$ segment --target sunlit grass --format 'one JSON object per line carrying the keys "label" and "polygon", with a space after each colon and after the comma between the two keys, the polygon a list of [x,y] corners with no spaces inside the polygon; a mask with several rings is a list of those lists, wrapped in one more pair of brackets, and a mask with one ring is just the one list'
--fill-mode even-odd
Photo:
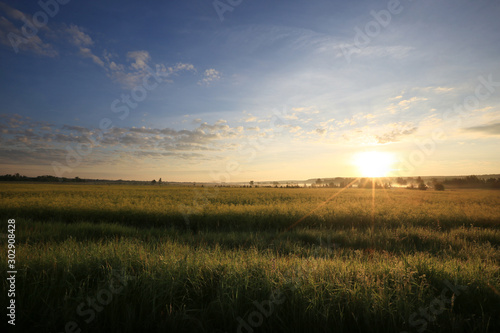
{"label": "sunlit grass", "polygon": [[[375,211],[372,211],[372,190],[347,189],[292,228],[288,229],[336,193],[339,189],[203,189],[137,186],[31,185],[9,185],[0,190],[0,215],[3,219],[16,218],[18,281],[19,324],[42,331],[61,332],[68,321],[73,320],[85,331],[121,330],[126,332],[141,331],[238,331],[238,317],[244,318],[256,309],[254,302],[268,301],[272,292],[281,291],[285,299],[257,330],[264,332],[286,331],[291,332],[308,331],[313,327],[318,331],[376,331],[381,332],[418,331],[409,324],[412,313],[428,306],[440,295],[446,281],[468,287],[427,327],[433,331],[492,331],[500,327],[497,312],[500,296],[494,290],[500,290],[500,193],[493,191],[434,191],[375,190]],[[127,286],[88,324],[76,313],[77,306],[108,286],[113,270],[130,277]],[[181,204],[192,208],[188,216],[191,226],[187,229]],[[5,261],[1,268],[7,270]]]}

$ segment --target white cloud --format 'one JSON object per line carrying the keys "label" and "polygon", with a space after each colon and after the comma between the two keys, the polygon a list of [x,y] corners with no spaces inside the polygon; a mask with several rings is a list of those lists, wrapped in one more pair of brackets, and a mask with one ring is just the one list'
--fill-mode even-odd
{"label": "white cloud", "polygon": [[[142,83],[143,78],[149,74],[148,67],[151,60],[151,57],[148,51],[142,50],[131,51],[126,54],[126,60],[129,61],[129,65],[120,64],[117,60],[118,56],[109,52],[105,49],[100,57],[94,50],[95,44],[93,40],[89,34],[85,32],[85,29],[74,24],[68,25],[63,24],[61,29],[53,30],[47,26],[40,28],[37,34],[26,40],[27,42],[17,44],[19,50],[29,52],[43,56],[54,57],[59,54],[51,44],[42,41],[41,35],[48,36],[53,39],[63,40],[77,48],[81,57],[90,59],[94,63],[105,70],[108,77],[117,82],[126,88],[133,88]],[[0,17],[0,43],[10,47],[12,36],[16,34],[20,38],[24,38],[20,29],[15,24],[5,17]],[[166,80],[170,76],[180,71],[197,71],[192,64],[184,63],[179,63],[174,66],[168,67],[164,65],[158,65],[152,70],[159,76]],[[26,15],[20,11],[0,2],[0,7],[9,17],[15,21],[20,21],[16,24],[21,26]],[[214,69],[210,69],[205,72],[205,78],[201,81],[207,85],[221,78],[220,73]]]}
{"label": "white cloud", "polygon": [[295,113],[288,115],[288,114],[283,116],[284,119],[292,120],[296,120],[299,119],[296,114],[297,113]]}
{"label": "white cloud", "polygon": [[[160,156],[164,155],[191,158],[206,157],[205,152],[225,151],[238,148],[237,139],[241,138],[243,127],[230,127],[225,120],[220,120],[212,124],[202,123],[192,130],[181,129],[136,127],[128,128],[113,127],[100,139],[94,140],[92,156],[99,156],[105,151],[114,150],[117,156],[121,154],[147,153]],[[17,115],[2,115],[0,126],[0,142],[10,149],[4,151],[5,156],[0,157],[0,163],[14,157],[14,161],[20,161],[20,156],[29,154],[29,163],[44,165],[49,165],[54,161],[59,161],[63,163],[66,155],[64,146],[80,144],[91,144],[90,138],[99,138],[96,130],[79,126],[65,125],[56,129],[52,124],[32,121],[28,118]],[[199,152],[194,154],[189,152]]]}
{"label": "white cloud", "polygon": [[245,122],[255,122],[257,121],[257,117],[256,117],[251,114],[249,114],[247,119],[245,119]]}
{"label": "white cloud", "polygon": [[36,34],[28,38],[26,38],[20,28],[24,23],[23,19],[26,19],[27,15],[18,10],[13,8],[2,2],[0,2],[0,7],[12,21],[5,17],[0,17],[0,44],[6,45],[14,50],[33,53],[40,56],[55,57],[59,54],[52,44],[43,41],[40,36],[53,33],[47,26],[40,28]]}
{"label": "white cloud", "polygon": [[149,52],[142,50],[140,51],[132,51],[127,53],[127,59],[129,60],[133,60],[131,67],[136,70],[140,71],[142,70],[146,70],[148,66],[147,65],[151,58],[149,54]]}
{"label": "white cloud", "polygon": [[203,79],[199,80],[197,84],[209,86],[210,85],[214,82],[220,80],[222,75],[221,74],[220,72],[214,69],[209,69],[205,70]]}
{"label": "white cloud", "polygon": [[416,132],[418,128],[412,124],[393,123],[388,125],[388,127],[392,127],[393,129],[380,135],[375,135],[376,141],[380,144],[384,144],[396,142],[400,141],[402,137],[410,135]]}
{"label": "white cloud", "polygon": [[72,45],[78,48],[80,56],[86,58],[90,58],[93,62],[101,67],[105,68],[105,62],[101,58],[94,54],[90,47],[94,45],[94,42],[90,36],[85,32],[83,28],[76,25],[72,24],[68,26],[64,24],[62,28],[57,31],[53,34],[54,38],[58,37],[64,40],[66,40]]}
{"label": "white cloud", "polygon": [[429,87],[419,88],[415,88],[412,90],[420,91],[428,93],[441,94],[451,92],[456,90],[457,89],[452,87],[432,86],[427,86]]}
{"label": "white cloud", "polygon": [[[392,103],[387,107],[387,111],[389,111],[389,113],[394,114],[400,111],[404,111],[409,109],[411,106],[417,102],[427,101],[428,99],[424,97],[415,97],[417,96],[407,99],[400,100],[400,101],[396,103]],[[402,96],[398,96],[397,100],[398,99],[402,99]]]}
{"label": "white cloud", "polygon": [[[345,43],[338,46],[337,58],[341,58],[345,57],[344,53],[354,55],[358,57],[384,58],[388,57],[396,59],[402,59],[408,56],[415,48],[413,47],[398,45],[400,46],[368,46],[359,48],[354,44],[347,44]],[[343,53],[341,47],[342,47],[344,51]]]}
{"label": "white cloud", "polygon": [[65,26],[63,30],[67,35],[70,42],[74,45],[78,47],[86,47],[94,44],[93,39],[82,30],[84,29],[73,24],[72,23],[69,27]]}
{"label": "white cloud", "polygon": [[404,97],[401,95],[388,99],[392,101],[392,100],[396,100],[401,99]]}
{"label": "white cloud", "polygon": [[108,77],[119,83],[126,88],[130,88],[131,89],[141,84],[144,78],[152,72],[159,77],[166,81],[169,81],[169,77],[181,71],[191,71],[196,72],[196,70],[192,64],[186,63],[177,63],[176,65],[167,67],[163,64],[158,64],[154,65],[150,64],[151,58],[149,52],[142,50],[137,51],[131,51],[127,53],[127,60],[132,63],[128,66],[126,66],[112,61],[110,56],[105,51],[105,58],[108,60],[105,66]]}
{"label": "white cloud", "polygon": [[399,107],[403,108],[403,110],[408,109],[410,105],[416,102],[421,101],[425,101],[429,99],[422,97],[412,97],[412,98],[405,100],[400,101],[398,104]]}
{"label": "white cloud", "polygon": [[85,47],[81,47],[80,50],[80,55],[85,58],[89,58],[96,64],[104,68],[105,66],[105,64],[98,56],[94,55],[90,49]]}
{"label": "white cloud", "polygon": [[438,87],[434,89],[435,92],[439,94],[441,93],[445,93],[450,92],[455,90],[454,88],[448,87]]}

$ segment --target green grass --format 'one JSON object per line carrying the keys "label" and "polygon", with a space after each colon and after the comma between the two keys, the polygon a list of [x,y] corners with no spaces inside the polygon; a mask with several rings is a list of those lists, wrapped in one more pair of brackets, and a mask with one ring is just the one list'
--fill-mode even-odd
{"label": "green grass", "polygon": [[[279,299],[253,330],[257,332],[383,332],[418,331],[426,324],[427,332],[494,332],[500,329],[500,250],[500,192],[485,190],[430,191],[376,190],[374,200],[370,189],[340,189],[209,188],[97,185],[2,184],[0,191],[0,212],[5,232],[7,219],[16,218],[17,306],[17,328],[40,332],[63,332],[67,323],[73,320],[82,331],[237,332],[241,323],[259,319],[258,304],[268,305],[270,300]],[[109,303],[94,311],[95,317],[78,314],[77,308],[88,310],[87,299],[112,294]],[[426,319],[420,312],[437,305],[443,289],[446,296],[437,316]],[[446,289],[448,283],[463,287],[454,295]],[[118,293],[110,293],[110,283],[124,287]],[[8,270],[4,259],[2,270]],[[3,282],[4,294],[8,284]]]}

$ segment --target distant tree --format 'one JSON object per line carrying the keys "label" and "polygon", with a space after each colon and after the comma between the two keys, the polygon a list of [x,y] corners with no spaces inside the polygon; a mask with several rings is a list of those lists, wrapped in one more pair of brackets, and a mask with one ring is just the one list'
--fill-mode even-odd
{"label": "distant tree", "polygon": [[487,178],[486,185],[490,188],[500,188],[500,178],[497,179],[493,178],[489,178],[488,180]]}
{"label": "distant tree", "polygon": [[324,182],[319,178],[316,180],[316,184],[319,186]]}
{"label": "distant tree", "polygon": [[369,189],[373,188],[380,189],[384,187],[380,181],[373,178],[362,178],[359,180],[358,187],[359,188],[369,188]]}
{"label": "distant tree", "polygon": [[249,182],[249,183],[251,187],[254,186],[254,181],[253,180]]}
{"label": "distant tree", "polygon": [[437,178],[432,178],[432,180],[431,184],[434,189],[438,191],[444,191],[445,188],[443,183],[439,182]]}
{"label": "distant tree", "polygon": [[408,182],[406,182],[408,181],[402,178],[403,177],[398,177],[396,181],[397,184],[402,186],[407,185]]}
{"label": "distant tree", "polygon": [[471,176],[467,176],[465,180],[467,184],[474,184],[483,183],[483,180],[478,177],[479,176],[473,175],[469,175]]}
{"label": "distant tree", "polygon": [[163,179],[159,178],[158,183],[161,187],[162,184],[162,180]]}
{"label": "distant tree", "polygon": [[427,190],[428,186],[427,188],[427,184],[426,186],[425,184],[423,181],[419,183],[418,188],[420,190]]}
{"label": "distant tree", "polygon": [[155,185],[156,184],[156,180],[154,178],[151,183],[153,184],[151,185]]}
{"label": "distant tree", "polygon": [[442,183],[436,182],[434,185],[434,189],[437,191],[444,191],[445,189],[444,185]]}

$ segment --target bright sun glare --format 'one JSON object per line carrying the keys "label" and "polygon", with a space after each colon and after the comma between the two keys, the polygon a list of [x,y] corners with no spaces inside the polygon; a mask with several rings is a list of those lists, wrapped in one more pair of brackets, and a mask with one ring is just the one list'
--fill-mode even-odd
{"label": "bright sun glare", "polygon": [[359,153],[354,156],[354,163],[357,167],[362,177],[383,177],[388,175],[392,170],[395,159],[394,154],[385,152],[370,151],[366,152]]}

